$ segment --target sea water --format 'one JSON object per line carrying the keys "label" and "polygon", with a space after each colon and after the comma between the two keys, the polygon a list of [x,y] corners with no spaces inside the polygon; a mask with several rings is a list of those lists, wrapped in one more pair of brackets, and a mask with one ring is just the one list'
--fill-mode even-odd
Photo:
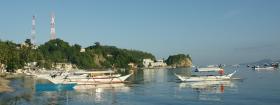
{"label": "sea water", "polygon": [[[7,93],[0,93],[0,105],[280,105],[280,74],[279,70],[271,71],[255,71],[249,68],[243,67],[236,68],[236,67],[227,66],[225,69],[225,73],[230,73],[237,69],[237,73],[233,77],[242,79],[227,81],[215,81],[193,82],[180,82],[174,74],[175,73],[183,75],[190,75],[193,73],[193,69],[189,68],[165,69],[150,69],[138,70],[127,80],[130,82],[123,84],[86,85],[80,86],[73,88],[54,89],[52,84],[43,80],[39,80],[29,77],[21,78],[12,80],[11,84],[15,91]],[[46,88],[40,90],[44,84]],[[49,85],[50,89],[47,88]]]}

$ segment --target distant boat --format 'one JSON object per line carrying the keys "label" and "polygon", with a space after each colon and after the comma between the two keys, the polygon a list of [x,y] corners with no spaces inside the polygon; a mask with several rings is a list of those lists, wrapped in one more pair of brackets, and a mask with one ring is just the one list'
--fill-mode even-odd
{"label": "distant boat", "polygon": [[276,70],[276,68],[272,67],[261,67],[257,66],[252,68],[255,70]]}
{"label": "distant boat", "polygon": [[236,72],[235,70],[234,72],[227,75],[215,75],[217,76],[212,75],[198,76],[184,76],[176,74],[175,75],[182,81],[190,82],[205,81],[217,81],[226,80],[230,80],[232,77]]}

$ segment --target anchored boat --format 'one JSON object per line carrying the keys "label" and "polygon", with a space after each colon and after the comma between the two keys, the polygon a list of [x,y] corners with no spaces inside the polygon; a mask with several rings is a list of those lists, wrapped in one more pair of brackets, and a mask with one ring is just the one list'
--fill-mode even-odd
{"label": "anchored boat", "polygon": [[40,74],[36,76],[39,78],[41,78],[46,79],[50,81],[55,84],[75,84],[79,85],[88,84],[98,84],[117,83],[121,83],[125,82],[126,79],[132,75],[132,73],[124,76],[122,76],[119,74],[115,74],[114,71],[94,71],[88,72],[85,71],[81,72],[73,72],[75,73],[64,72],[66,73],[60,72],[52,74]]}
{"label": "anchored boat", "polygon": [[212,75],[198,76],[184,76],[176,74],[175,75],[182,81],[192,82],[201,81],[217,81],[226,80],[230,80],[232,77],[236,72],[235,70],[234,72],[227,75],[218,75],[216,76]]}
{"label": "anchored boat", "polygon": [[74,90],[74,87],[77,85],[75,84],[37,84],[35,85],[36,89],[37,92],[44,91],[63,91],[68,90],[69,91],[70,90]]}
{"label": "anchored boat", "polygon": [[252,68],[254,69],[252,70],[276,70],[276,68],[272,67],[261,67],[257,66]]}

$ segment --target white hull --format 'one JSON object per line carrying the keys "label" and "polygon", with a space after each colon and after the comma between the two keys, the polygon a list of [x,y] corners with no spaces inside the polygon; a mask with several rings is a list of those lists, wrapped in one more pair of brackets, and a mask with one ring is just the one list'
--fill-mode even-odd
{"label": "white hull", "polygon": [[233,75],[234,75],[236,71],[235,71],[232,73],[227,75],[219,76],[205,76],[193,77],[183,76],[175,74],[181,81],[191,82],[204,81],[215,81],[230,80],[232,76]]}
{"label": "white hull", "polygon": [[275,68],[273,67],[266,67],[262,68],[258,67],[253,69],[256,70],[275,70]]}
{"label": "white hull", "polygon": [[104,77],[87,77],[83,75],[79,76],[71,76],[73,77],[69,76],[70,77],[66,76],[63,75],[61,76],[52,77],[47,74],[43,75],[37,75],[38,78],[41,78],[46,79],[55,84],[75,84],[82,85],[99,84],[116,83],[121,83],[125,82],[126,79],[132,75],[132,74],[127,75],[123,76],[113,77],[108,76]]}

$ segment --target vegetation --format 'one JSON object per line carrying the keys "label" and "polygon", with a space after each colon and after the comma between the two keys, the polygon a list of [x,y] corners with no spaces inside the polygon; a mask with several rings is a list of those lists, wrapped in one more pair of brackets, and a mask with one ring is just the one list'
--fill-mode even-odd
{"label": "vegetation", "polygon": [[5,68],[9,71],[23,67],[24,62],[23,59],[20,59],[21,53],[22,52],[24,52],[17,49],[17,44],[13,43],[10,41],[4,41],[6,42],[0,41],[0,62],[1,64],[5,64],[7,67]]}
{"label": "vegetation", "polygon": [[83,69],[102,68],[127,68],[129,63],[133,63],[139,66],[143,65],[142,64],[142,59],[147,58],[156,59],[152,54],[140,51],[134,50],[120,49],[114,46],[104,46],[97,42],[93,45],[86,48],[85,52],[81,52],[81,46],[77,44],[71,46],[69,43],[59,39],[51,40],[41,45],[36,48],[31,43],[30,39],[27,39],[24,44],[17,44],[10,41],[0,41],[0,64],[5,64],[8,71],[13,71],[13,70],[22,68],[26,63],[33,62],[38,62],[37,66],[40,68],[44,68],[51,69],[52,65],[58,63],[70,63],[74,64],[79,68]]}
{"label": "vegetation", "polygon": [[173,55],[169,56],[167,60],[166,61],[167,65],[169,65],[175,67],[190,67],[192,64],[192,60],[190,56],[189,55],[181,54],[176,54],[178,55]]}

